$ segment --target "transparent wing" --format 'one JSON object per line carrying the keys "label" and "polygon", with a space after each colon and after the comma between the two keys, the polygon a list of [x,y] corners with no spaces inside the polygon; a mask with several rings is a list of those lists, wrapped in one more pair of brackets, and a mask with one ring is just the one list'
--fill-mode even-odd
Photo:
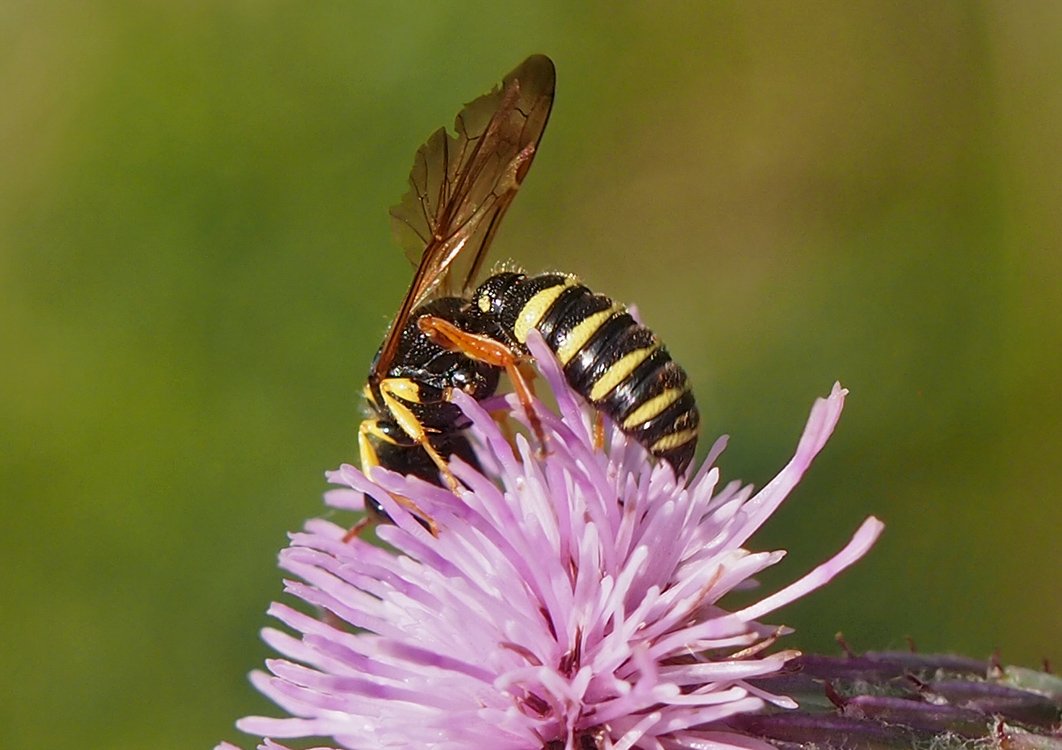
{"label": "transparent wing", "polygon": [[390,210],[395,236],[416,268],[414,279],[381,349],[375,370],[381,376],[391,364],[400,333],[413,309],[435,294],[468,294],[501,221],[528,171],[548,120],[555,91],[555,71],[552,61],[540,54],[530,57],[503,79],[501,86],[469,103],[457,116],[453,135],[439,128],[417,152],[409,178],[410,188],[400,203]]}

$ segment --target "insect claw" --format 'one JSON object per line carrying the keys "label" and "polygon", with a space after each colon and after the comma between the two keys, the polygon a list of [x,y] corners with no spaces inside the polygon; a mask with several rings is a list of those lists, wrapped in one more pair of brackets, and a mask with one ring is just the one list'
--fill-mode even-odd
{"label": "insect claw", "polygon": [[359,538],[365,529],[375,526],[380,521],[369,514],[365,514],[367,515],[347,531],[342,538],[343,544],[351,543],[354,539]]}

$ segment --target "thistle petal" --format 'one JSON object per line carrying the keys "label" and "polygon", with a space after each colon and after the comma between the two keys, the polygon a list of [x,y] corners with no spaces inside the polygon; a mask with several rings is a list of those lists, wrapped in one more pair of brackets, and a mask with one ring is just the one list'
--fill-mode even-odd
{"label": "thistle petal", "polygon": [[[762,748],[766,745],[729,720],[768,707],[797,705],[763,680],[781,674],[797,652],[769,648],[787,629],[758,622],[761,617],[823,585],[865,554],[883,528],[875,518],[867,519],[844,550],[789,586],[735,612],[722,599],[783,558],[784,552],[752,552],[743,545],[792,490],[837,425],[846,392],[839,386],[815,403],[793,459],[758,494],[735,482],[719,488],[719,469],[706,463],[683,485],[666,465],[655,465],[641,446],[609,427],[604,449],[594,444],[591,411],[567,383],[549,350],[533,330],[527,343],[556,399],[557,413],[535,402],[548,441],[543,454],[520,435],[511,441],[481,404],[457,391],[452,399],[465,413],[481,470],[455,460],[451,468],[464,486],[456,493],[413,477],[377,468],[371,478],[349,464],[329,473],[328,505],[341,509],[363,509],[366,496],[381,505],[395,523],[377,529],[388,550],[345,536],[345,529],[322,519],[311,520],[280,555],[288,594],[317,610],[318,616],[278,603],[269,610],[286,630],[266,629],[262,637],[285,658],[271,660],[251,681],[288,715],[279,718],[247,717],[237,726],[263,737],[325,737],[337,747],[360,748],[607,748]],[[396,496],[410,499],[439,529],[432,535]],[[528,421],[515,399],[507,398],[514,419]],[[726,443],[720,439],[711,452],[712,463]]]}

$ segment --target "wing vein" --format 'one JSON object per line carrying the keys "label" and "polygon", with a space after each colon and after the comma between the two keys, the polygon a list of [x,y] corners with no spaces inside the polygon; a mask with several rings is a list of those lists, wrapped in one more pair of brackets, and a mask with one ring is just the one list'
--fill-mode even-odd
{"label": "wing vein", "polygon": [[409,177],[410,188],[400,203],[391,209],[392,225],[397,240],[416,267],[413,280],[385,339],[372,372],[375,377],[383,377],[395,356],[401,331],[416,308],[433,296],[468,294],[505,214],[528,171],[549,118],[555,90],[555,74],[552,62],[543,55],[531,56],[504,78],[502,84],[468,104],[456,115],[453,134],[437,129],[418,150]]}

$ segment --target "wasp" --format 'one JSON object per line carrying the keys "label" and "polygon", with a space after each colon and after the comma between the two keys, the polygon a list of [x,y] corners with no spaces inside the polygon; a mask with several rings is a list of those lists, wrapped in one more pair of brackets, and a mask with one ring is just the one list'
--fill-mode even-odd
{"label": "wasp", "polygon": [[512,271],[496,272],[477,285],[477,278],[500,223],[531,167],[551,112],[555,89],[555,68],[550,58],[535,54],[505,77],[501,85],[470,103],[457,115],[453,135],[440,128],[417,151],[409,178],[410,189],[391,213],[394,232],[417,271],[372,363],[364,391],[369,414],[359,427],[359,448],[364,469],[380,466],[455,489],[458,485],[447,464],[454,455],[476,467],[476,457],[465,434],[467,421],[451,396],[458,389],[481,401],[495,394],[502,373],[506,372],[542,445],[544,439],[532,406],[531,387],[523,366],[530,358],[526,343],[529,332],[536,329],[562,365],[567,382],[602,414],[682,476],[696,450],[699,416],[686,375],[652,331],[638,323],[625,308],[564,274],[527,275]]}

